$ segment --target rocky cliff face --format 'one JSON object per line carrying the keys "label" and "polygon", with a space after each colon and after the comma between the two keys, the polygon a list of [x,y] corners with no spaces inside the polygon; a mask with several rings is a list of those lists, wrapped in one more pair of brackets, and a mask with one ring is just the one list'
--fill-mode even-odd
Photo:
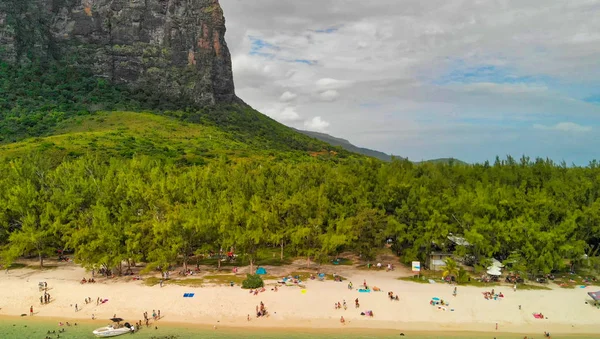
{"label": "rocky cliff face", "polygon": [[0,0],[0,60],[23,64],[35,60],[60,60],[90,68],[95,76],[108,79],[114,83],[128,85],[134,90],[141,90],[166,98],[191,102],[197,105],[206,105],[237,100],[234,93],[230,54],[224,39],[225,23],[222,10],[217,0]]}

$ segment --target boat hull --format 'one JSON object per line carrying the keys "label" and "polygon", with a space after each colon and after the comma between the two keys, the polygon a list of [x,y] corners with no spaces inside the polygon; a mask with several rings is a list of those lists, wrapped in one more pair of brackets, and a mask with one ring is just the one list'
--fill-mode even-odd
{"label": "boat hull", "polygon": [[130,329],[125,327],[116,329],[111,327],[103,327],[93,331],[93,334],[97,337],[105,338],[106,337],[113,337],[118,336],[124,334],[131,333]]}

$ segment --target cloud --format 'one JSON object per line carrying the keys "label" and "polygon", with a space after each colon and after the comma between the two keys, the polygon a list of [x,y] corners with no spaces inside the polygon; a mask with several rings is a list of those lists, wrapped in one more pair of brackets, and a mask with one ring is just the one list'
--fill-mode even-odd
{"label": "cloud", "polygon": [[331,90],[338,89],[346,87],[347,87],[352,83],[349,81],[340,80],[329,78],[324,78],[317,80],[315,83],[317,89],[322,90]]}
{"label": "cloud", "polygon": [[[305,128],[304,123],[320,126],[319,121],[331,124],[325,127],[330,134],[347,139],[357,145],[380,150],[417,160],[450,156],[472,161],[482,161],[507,154],[548,157],[585,164],[596,155],[600,144],[600,134],[582,132],[600,125],[600,79],[600,21],[593,16],[600,11],[600,0],[572,1],[567,3],[538,0],[499,2],[486,1],[404,0],[399,7],[396,0],[360,1],[331,0],[322,2],[289,0],[220,0],[227,22],[226,40],[232,54],[233,72],[237,95],[260,111],[291,126]],[[568,121],[578,121],[577,126],[563,124]]]}
{"label": "cloud", "polygon": [[532,126],[536,129],[545,130],[551,130],[565,132],[588,132],[592,130],[592,126],[583,126],[575,123],[569,122],[561,122],[554,125],[550,126],[539,124],[535,124]]}
{"label": "cloud", "polygon": [[340,95],[338,91],[334,90],[328,90],[319,94],[320,99],[324,101],[335,101]]}
{"label": "cloud", "polygon": [[316,116],[311,119],[304,122],[304,126],[307,130],[319,132],[325,132],[328,126],[330,125],[329,122],[323,120],[320,116]]}
{"label": "cloud", "polygon": [[302,120],[300,116],[297,112],[295,107],[289,106],[279,106],[275,107],[267,108],[264,113],[276,120],[283,123],[292,123],[297,122]]}
{"label": "cloud", "polygon": [[283,102],[287,102],[292,101],[296,98],[297,98],[297,94],[287,91],[286,91],[280,96],[279,100]]}

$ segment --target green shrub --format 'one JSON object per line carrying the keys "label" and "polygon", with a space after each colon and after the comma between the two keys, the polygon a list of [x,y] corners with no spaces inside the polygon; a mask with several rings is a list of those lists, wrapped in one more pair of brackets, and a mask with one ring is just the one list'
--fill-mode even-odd
{"label": "green shrub", "polygon": [[247,275],[246,279],[242,282],[242,288],[246,289],[250,289],[259,288],[264,286],[264,282],[260,276],[261,275],[255,274],[247,274]]}

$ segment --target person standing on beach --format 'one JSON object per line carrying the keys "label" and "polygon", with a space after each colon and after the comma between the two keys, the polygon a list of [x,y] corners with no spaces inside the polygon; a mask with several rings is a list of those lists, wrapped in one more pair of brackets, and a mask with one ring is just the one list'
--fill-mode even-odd
{"label": "person standing on beach", "polygon": [[158,312],[157,320],[160,320],[161,316],[161,313],[159,309]]}
{"label": "person standing on beach", "polygon": [[79,305],[75,304],[75,312],[79,311],[78,310],[78,306]]}
{"label": "person standing on beach", "polygon": [[33,306],[30,306],[30,316],[34,315],[33,314]]}
{"label": "person standing on beach", "polygon": [[516,293],[517,286],[516,282],[513,286],[514,293],[515,291]]}

